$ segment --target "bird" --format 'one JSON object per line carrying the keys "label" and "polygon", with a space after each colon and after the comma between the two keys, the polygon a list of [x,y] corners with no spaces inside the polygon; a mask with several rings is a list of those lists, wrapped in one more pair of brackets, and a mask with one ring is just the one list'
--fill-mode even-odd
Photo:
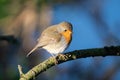
{"label": "bird", "polygon": [[73,30],[72,24],[69,22],[63,21],[65,22],[62,22],[58,24],[53,25],[49,27],[44,30],[43,31],[40,36],[37,40],[37,43],[35,47],[28,53],[26,57],[27,57],[32,54],[35,50],[42,48],[44,49],[53,56],[53,57],[58,55],[59,54],[60,54],[66,50],[70,44],[72,40],[72,36]]}

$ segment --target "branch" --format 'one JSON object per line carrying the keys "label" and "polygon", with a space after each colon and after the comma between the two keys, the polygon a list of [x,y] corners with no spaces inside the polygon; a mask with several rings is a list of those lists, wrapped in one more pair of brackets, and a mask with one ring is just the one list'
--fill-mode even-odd
{"label": "branch", "polygon": [[[56,58],[51,57],[43,62],[34,67],[26,73],[24,74],[22,73],[22,76],[20,73],[21,77],[20,75],[20,80],[29,80],[34,78],[39,74],[45,71],[49,68],[57,64],[62,64],[60,63],[66,62],[72,60],[83,58],[90,57],[96,57],[103,56],[101,57],[110,56],[120,56],[120,46],[110,46],[112,47],[97,48],[91,49],[77,50],[70,52],[64,54],[66,55],[60,55],[56,56]],[[22,69],[18,70],[21,72],[23,71],[21,71]]]}

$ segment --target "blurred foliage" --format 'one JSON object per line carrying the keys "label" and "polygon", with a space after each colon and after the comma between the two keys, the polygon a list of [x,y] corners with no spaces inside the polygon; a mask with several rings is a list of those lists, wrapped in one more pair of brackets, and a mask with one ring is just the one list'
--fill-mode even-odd
{"label": "blurred foliage", "polygon": [[5,17],[9,15],[9,13],[6,8],[9,8],[7,6],[10,4],[11,0],[0,0],[0,19]]}

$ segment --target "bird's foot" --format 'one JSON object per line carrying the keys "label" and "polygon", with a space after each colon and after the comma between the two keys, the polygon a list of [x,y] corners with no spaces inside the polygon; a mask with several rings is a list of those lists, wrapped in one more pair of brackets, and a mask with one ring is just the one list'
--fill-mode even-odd
{"label": "bird's foot", "polygon": [[64,54],[60,54],[58,55],[60,59],[61,58],[63,59],[61,60],[66,60],[66,56]]}

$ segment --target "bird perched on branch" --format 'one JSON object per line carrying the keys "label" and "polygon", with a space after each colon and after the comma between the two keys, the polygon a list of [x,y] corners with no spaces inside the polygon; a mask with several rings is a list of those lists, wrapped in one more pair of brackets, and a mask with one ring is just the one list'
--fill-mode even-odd
{"label": "bird perched on branch", "polygon": [[58,53],[62,53],[69,45],[72,39],[72,24],[68,22],[61,22],[61,23],[51,26],[45,29],[42,33],[40,37],[39,37],[37,41],[38,41],[37,45],[27,54],[27,57],[33,52],[39,48],[42,48],[46,50],[53,56],[59,55],[58,54]]}

